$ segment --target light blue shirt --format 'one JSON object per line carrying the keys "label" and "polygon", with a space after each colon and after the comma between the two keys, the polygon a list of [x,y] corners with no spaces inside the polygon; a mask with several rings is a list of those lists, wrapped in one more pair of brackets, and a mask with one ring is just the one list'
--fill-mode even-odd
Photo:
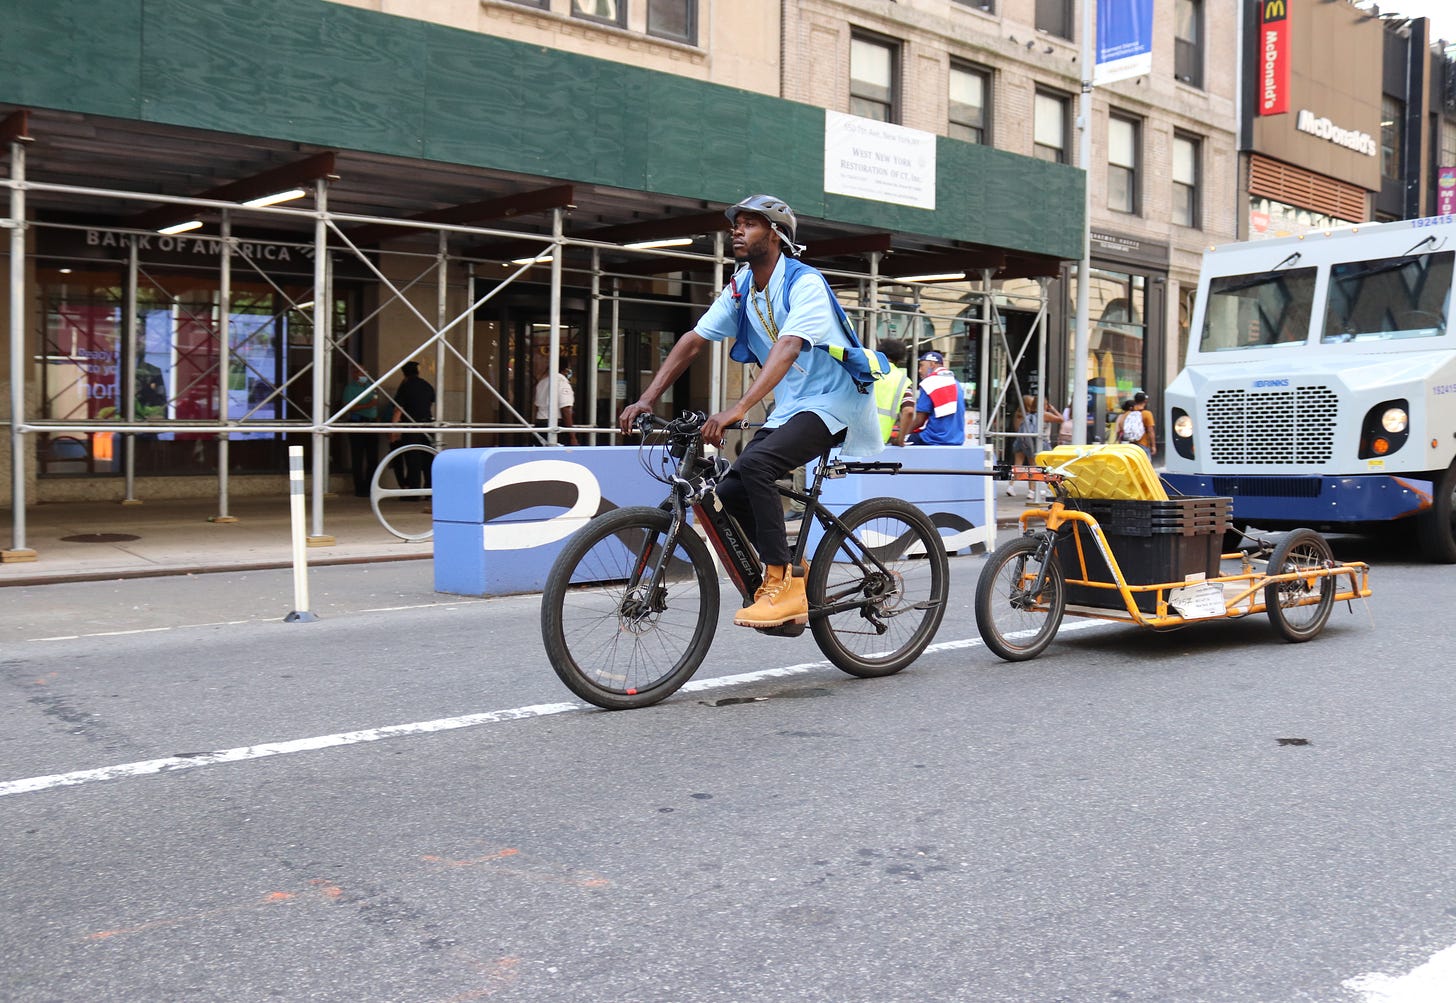
{"label": "light blue shirt", "polygon": [[[802,339],[807,345],[773,391],[774,406],[766,427],[779,427],[796,414],[808,411],[819,415],[832,434],[844,430],[862,409],[861,397],[842,365],[813,346],[834,344],[849,347],[830,302],[830,292],[825,283],[805,273],[791,286],[787,309],[784,301],[785,258],[781,255],[764,291],[772,308],[771,315],[764,294],[753,290],[752,280],[742,306],[746,313],[752,351],[758,358],[766,361],[773,346],[764,322],[771,316],[778,327],[778,337],[793,336]],[[735,277],[694,327],[697,334],[710,341],[721,341],[738,336],[738,306],[733,293],[741,278]]]}

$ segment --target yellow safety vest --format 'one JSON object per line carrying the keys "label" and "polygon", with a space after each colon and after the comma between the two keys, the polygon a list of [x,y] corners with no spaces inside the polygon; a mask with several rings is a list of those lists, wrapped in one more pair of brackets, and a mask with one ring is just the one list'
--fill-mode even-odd
{"label": "yellow safety vest", "polygon": [[908,384],[908,374],[906,370],[892,364],[885,378],[876,382],[874,387],[882,440],[888,442],[898,420],[902,401]]}

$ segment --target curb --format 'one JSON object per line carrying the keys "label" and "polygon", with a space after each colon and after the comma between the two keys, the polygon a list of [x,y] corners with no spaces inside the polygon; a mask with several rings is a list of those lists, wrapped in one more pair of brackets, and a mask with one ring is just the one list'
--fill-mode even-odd
{"label": "curb", "polygon": [[[0,580],[0,588],[41,586],[46,585],[223,573],[245,571],[284,570],[293,568],[293,561],[259,561],[251,562],[161,566],[152,568],[120,569],[103,572],[62,573]],[[325,558],[309,561],[307,567],[341,566],[432,559],[434,554],[371,555]]]}

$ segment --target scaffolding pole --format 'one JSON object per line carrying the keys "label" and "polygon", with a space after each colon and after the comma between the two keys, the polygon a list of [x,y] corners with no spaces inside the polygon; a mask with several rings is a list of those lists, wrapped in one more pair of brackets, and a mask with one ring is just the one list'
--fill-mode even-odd
{"label": "scaffolding pole", "polygon": [[[228,393],[231,368],[231,317],[232,255],[231,216],[224,210],[220,219],[221,251],[222,256],[219,268],[218,314],[219,364],[217,387],[217,407],[218,423],[225,428],[230,417]],[[232,523],[238,520],[229,514],[229,493],[230,435],[223,431],[217,438],[218,476],[218,513],[209,520],[216,523]]]}
{"label": "scaffolding pole", "polygon": [[327,181],[319,178],[315,183],[314,268],[314,286],[312,354],[312,397],[311,418],[314,428],[310,436],[312,451],[312,531],[307,541],[309,545],[325,546],[334,543],[333,539],[324,535],[324,497],[326,486],[326,458],[328,438],[324,431],[328,387],[325,381],[325,350],[329,343],[330,318],[332,313],[327,270],[328,254]]}
{"label": "scaffolding pole", "polygon": [[33,561],[37,555],[26,544],[26,504],[24,438],[23,434],[25,385],[24,354],[25,335],[24,320],[24,274],[26,233],[25,214],[25,151],[22,140],[18,138],[10,143],[11,174],[9,234],[10,408],[10,429],[12,457],[12,547],[0,554],[5,562]]}

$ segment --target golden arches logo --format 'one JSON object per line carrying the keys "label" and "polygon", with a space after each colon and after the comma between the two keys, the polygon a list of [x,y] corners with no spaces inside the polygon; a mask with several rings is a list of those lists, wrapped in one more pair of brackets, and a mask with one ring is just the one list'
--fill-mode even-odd
{"label": "golden arches logo", "polygon": [[1267,22],[1271,21],[1284,20],[1287,16],[1287,4],[1286,0],[1266,0],[1263,4],[1263,21]]}

